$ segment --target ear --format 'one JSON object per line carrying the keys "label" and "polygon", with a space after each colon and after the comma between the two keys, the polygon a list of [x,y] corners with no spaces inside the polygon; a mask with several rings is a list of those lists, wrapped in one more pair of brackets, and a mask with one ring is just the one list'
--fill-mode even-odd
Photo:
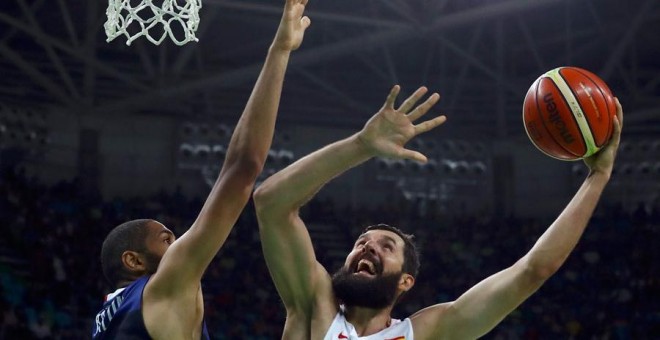
{"label": "ear", "polygon": [[142,255],[134,251],[125,251],[122,255],[121,259],[124,266],[127,270],[132,272],[145,270],[145,262],[142,257]]}
{"label": "ear", "polygon": [[406,292],[412,288],[414,286],[415,282],[415,278],[411,275],[407,273],[403,273],[399,282],[399,288],[403,291],[401,292]]}

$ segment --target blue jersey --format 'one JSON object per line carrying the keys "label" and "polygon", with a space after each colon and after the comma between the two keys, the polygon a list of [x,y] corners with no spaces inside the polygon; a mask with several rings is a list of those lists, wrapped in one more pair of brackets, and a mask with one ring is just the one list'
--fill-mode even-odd
{"label": "blue jersey", "polygon": [[[147,331],[142,314],[141,306],[143,290],[150,277],[151,276],[143,276],[124,288],[119,289],[113,293],[108,295],[100,312],[98,312],[95,318],[95,324],[93,328],[92,339],[151,339]],[[203,322],[202,339],[210,339],[207,328]]]}

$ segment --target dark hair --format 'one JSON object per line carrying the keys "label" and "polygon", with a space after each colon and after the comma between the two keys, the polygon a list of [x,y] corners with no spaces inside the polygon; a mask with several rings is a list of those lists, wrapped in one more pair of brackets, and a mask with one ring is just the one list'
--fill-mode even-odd
{"label": "dark hair", "polygon": [[381,223],[379,224],[369,226],[364,229],[363,233],[373,230],[384,230],[393,232],[403,239],[405,244],[404,251],[404,259],[402,271],[411,275],[417,278],[420,266],[420,254],[414,241],[414,235],[405,233],[396,227]]}
{"label": "dark hair", "polygon": [[113,229],[106,237],[103,243],[101,251],[101,259],[102,269],[105,277],[112,287],[118,288],[118,284],[123,280],[130,279],[130,274],[126,269],[122,261],[122,254],[126,251],[146,252],[146,238],[148,234],[147,223],[153,220],[148,219],[138,219],[123,223]]}

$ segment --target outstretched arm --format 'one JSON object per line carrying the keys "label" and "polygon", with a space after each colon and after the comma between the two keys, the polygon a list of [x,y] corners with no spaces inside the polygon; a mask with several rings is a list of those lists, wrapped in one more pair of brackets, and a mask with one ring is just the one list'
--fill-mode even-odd
{"label": "outstretched arm", "polygon": [[270,47],[264,64],[244,111],[237,124],[229,144],[225,161],[218,177],[198,217],[189,230],[168,249],[153,279],[153,286],[164,292],[175,292],[182,287],[197,286],[206,268],[224,242],[250,197],[255,182],[264,165],[271,144],[285,71],[288,63],[290,52],[298,48],[302,41],[305,29],[311,24],[309,18],[302,16],[307,0],[286,0],[284,11],[275,39]]}
{"label": "outstretched arm", "polygon": [[473,339],[482,336],[491,330],[505,317],[533,293],[551,276],[557,271],[573,250],[584,231],[604,189],[610,177],[619,143],[623,119],[621,107],[617,99],[617,115],[614,119],[614,134],[611,141],[602,151],[584,160],[591,171],[582,185],[564,210],[539,239],[528,253],[512,266],[491,276],[473,287],[452,303],[433,306],[419,312],[412,317],[416,335],[421,339]]}
{"label": "outstretched arm", "polygon": [[384,106],[366,124],[363,130],[354,135],[325,147],[301,159],[267,179],[255,192],[255,201],[259,222],[262,245],[266,261],[277,289],[290,315],[300,311],[307,311],[315,298],[332,295],[329,289],[330,279],[328,273],[316,260],[310,237],[303,222],[299,216],[299,209],[326,183],[343,172],[375,156],[384,156],[425,161],[425,156],[417,152],[405,149],[403,145],[414,136],[431,129],[445,121],[443,116],[415,125],[411,123],[423,115],[438,101],[438,95],[434,94],[415,109],[411,111],[415,104],[426,92],[426,88],[421,88],[405,101],[398,110],[394,110],[394,102],[400,87],[394,86]]}

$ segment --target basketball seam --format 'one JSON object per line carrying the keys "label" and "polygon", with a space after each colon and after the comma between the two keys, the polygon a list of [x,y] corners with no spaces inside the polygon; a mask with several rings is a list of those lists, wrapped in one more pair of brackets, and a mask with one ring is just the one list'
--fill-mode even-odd
{"label": "basketball seam", "polygon": [[[612,132],[613,126],[611,119],[612,115],[610,111],[610,108],[608,104],[608,97],[603,91],[599,85],[587,74],[576,68],[575,71],[581,74],[588,79],[593,83],[594,83],[595,87],[601,94],[604,99],[605,103],[605,106],[607,110],[607,116],[609,120],[610,118],[610,122],[608,122],[608,127],[607,136],[610,136]],[[599,148],[606,144],[608,139],[609,138],[605,138],[606,142],[601,145],[596,145],[596,143],[594,139],[594,144]],[[592,133],[593,135],[593,130]]]}
{"label": "basketball seam", "polygon": [[[580,108],[582,112],[588,130],[591,135],[591,139],[593,146],[596,146],[596,152],[599,148],[594,137],[594,132],[592,129],[588,119],[586,117],[586,112],[583,106],[580,102],[576,93],[573,88],[569,85],[567,80],[562,73],[563,68],[557,72],[566,84],[568,89],[573,94],[576,103]],[[589,153],[589,149],[588,144],[583,133],[583,141],[584,139],[586,153]],[[583,132],[583,129],[577,121],[576,118],[576,122],[580,131]],[[587,77],[597,88],[597,84]],[[575,115],[575,114],[571,108],[571,112]]]}
{"label": "basketball seam", "polygon": [[[590,130],[588,129],[585,131],[580,123],[568,101],[566,97],[567,93],[565,93],[559,83],[555,79],[552,74],[555,73],[559,75],[559,77],[565,86],[573,96],[577,105],[582,112],[583,119],[587,126],[589,126],[585,116],[584,111],[582,107],[572,91],[571,87],[570,87],[561,73],[562,68],[557,68],[546,73],[549,79],[551,79],[561,94],[561,98],[564,102],[571,113],[571,116],[579,131],[580,131],[581,137],[582,142],[585,149],[585,154],[577,156],[581,158],[589,153],[589,143],[587,143],[587,137],[591,138],[591,144],[595,146],[594,140]],[[589,132],[589,136],[585,136],[585,132]]]}

